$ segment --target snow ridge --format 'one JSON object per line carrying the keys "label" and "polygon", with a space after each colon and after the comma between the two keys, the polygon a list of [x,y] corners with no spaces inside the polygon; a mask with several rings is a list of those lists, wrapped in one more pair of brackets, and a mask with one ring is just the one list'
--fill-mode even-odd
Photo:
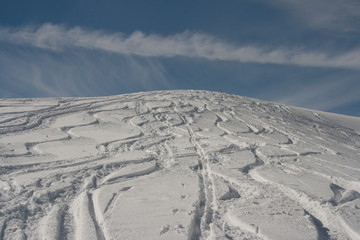
{"label": "snow ridge", "polygon": [[360,239],[360,135],[356,126],[360,126],[360,120],[355,118],[350,120],[344,116],[336,116],[222,93],[201,91],[161,91],[95,98],[19,99],[0,99],[0,239],[187,239],[191,240],[214,239]]}

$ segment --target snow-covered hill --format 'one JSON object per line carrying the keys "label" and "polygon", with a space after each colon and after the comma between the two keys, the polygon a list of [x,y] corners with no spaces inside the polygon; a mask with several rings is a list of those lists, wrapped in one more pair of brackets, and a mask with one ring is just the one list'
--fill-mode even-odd
{"label": "snow-covered hill", "polygon": [[360,239],[360,119],[312,111],[227,94],[202,91],[164,91],[95,98],[21,99],[1,99],[0,105],[0,239],[188,239],[272,239],[276,240],[301,239]]}

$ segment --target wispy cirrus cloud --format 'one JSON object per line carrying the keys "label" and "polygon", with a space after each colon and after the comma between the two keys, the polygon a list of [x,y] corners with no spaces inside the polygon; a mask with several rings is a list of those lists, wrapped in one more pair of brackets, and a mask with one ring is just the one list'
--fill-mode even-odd
{"label": "wispy cirrus cloud", "polygon": [[311,83],[307,86],[299,87],[296,92],[292,91],[286,92],[282,94],[282,97],[278,98],[274,97],[274,101],[283,103],[288,105],[292,105],[304,107],[310,107],[314,109],[322,110],[326,111],[330,111],[336,108],[351,104],[355,102],[359,102],[360,100],[359,92],[360,82],[345,78],[340,80],[335,78],[333,79],[327,79],[327,81],[317,82]]}
{"label": "wispy cirrus cloud", "polygon": [[311,27],[322,28],[345,31],[359,31],[360,21],[360,2],[357,0],[301,0],[303,1],[295,0],[275,0],[271,1],[266,1],[267,4],[273,4],[283,8],[287,9],[291,15],[301,20],[301,22],[306,24]]}
{"label": "wispy cirrus cloud", "polygon": [[5,45],[5,47],[0,49],[0,97],[52,97],[75,96],[90,96],[109,95],[139,91],[152,90],[167,89],[171,87],[170,77],[167,74],[166,70],[160,62],[155,59],[121,55],[104,52],[95,52],[84,49],[65,49],[61,52],[51,52],[41,49],[36,49]]}
{"label": "wispy cirrus cloud", "polygon": [[231,43],[204,33],[188,32],[165,36],[153,34],[145,34],[139,31],[129,35],[121,33],[108,33],[101,31],[90,30],[79,27],[68,28],[61,25],[45,24],[39,27],[4,28],[0,28],[0,41],[4,41],[8,43],[32,46],[39,48],[57,51],[67,48],[83,48],[107,51],[124,55],[132,55],[146,57],[178,57],[201,58],[209,60],[237,61],[244,63],[262,63],[316,67],[360,69],[360,49],[355,49],[351,51],[338,54],[308,50],[301,48],[271,48],[267,46],[262,47],[254,46],[243,46]]}

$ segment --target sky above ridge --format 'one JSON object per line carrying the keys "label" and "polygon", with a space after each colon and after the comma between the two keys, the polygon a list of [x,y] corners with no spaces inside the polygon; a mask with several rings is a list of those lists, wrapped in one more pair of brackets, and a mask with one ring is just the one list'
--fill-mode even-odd
{"label": "sky above ridge", "polygon": [[61,1],[43,0],[26,1],[10,0],[0,0],[0,97],[49,97],[72,96],[96,96],[111,95],[141,91],[176,89],[199,89],[220,91],[314,109],[351,115],[360,116],[360,2],[356,0],[233,0],[219,1],[211,0],[185,1],[161,0],[154,1],[106,0],[65,0]]}

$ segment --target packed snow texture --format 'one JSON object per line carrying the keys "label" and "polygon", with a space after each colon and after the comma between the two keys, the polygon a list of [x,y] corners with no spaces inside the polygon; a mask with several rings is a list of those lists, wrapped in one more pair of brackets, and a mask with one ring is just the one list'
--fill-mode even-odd
{"label": "packed snow texture", "polygon": [[301,239],[360,239],[360,119],[302,109],[227,94],[202,91],[164,91],[94,98],[20,99],[0,99],[0,239],[95,239],[99,240],[122,239],[272,239],[276,240]]}

